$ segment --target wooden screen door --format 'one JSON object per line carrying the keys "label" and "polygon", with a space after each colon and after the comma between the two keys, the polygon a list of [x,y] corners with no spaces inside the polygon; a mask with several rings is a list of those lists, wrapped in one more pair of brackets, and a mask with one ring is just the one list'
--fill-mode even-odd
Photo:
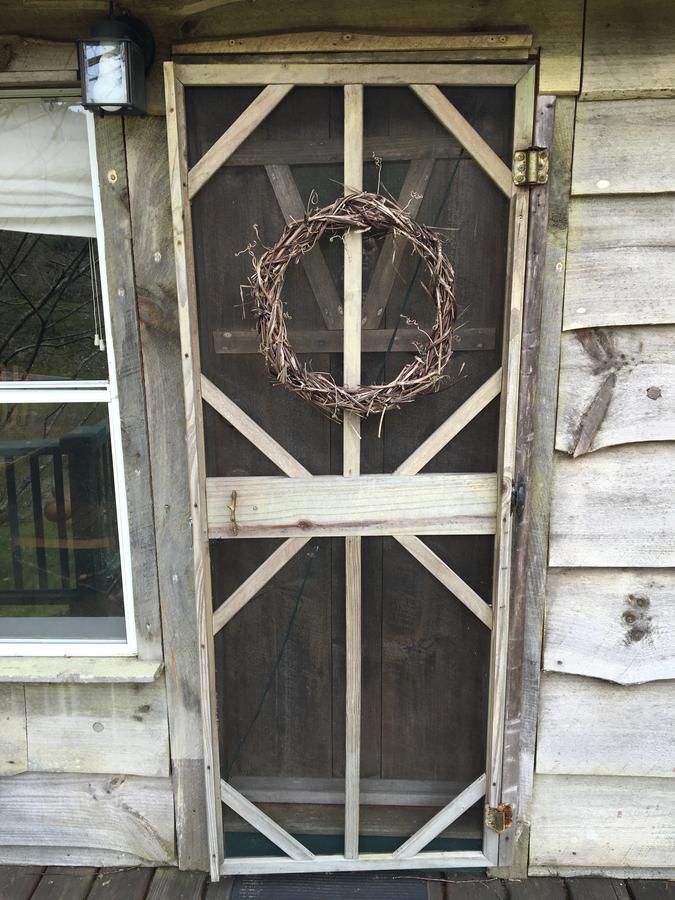
{"label": "wooden screen door", "polygon": [[[201,656],[208,818],[212,873],[483,867],[497,864],[499,835],[484,825],[483,809],[500,804],[508,619],[511,509],[528,205],[528,191],[514,188],[509,163],[513,150],[531,146],[535,71],[530,65],[189,63],[166,65],[167,110]],[[457,277],[459,316],[455,354],[445,389],[378,421],[331,421],[266,378],[244,292],[253,252],[274,241],[287,222],[347,191],[364,188],[390,194],[427,224],[444,229]],[[352,232],[317,247],[286,279],[290,338],[306,360],[351,384],[382,379],[410,360],[430,306],[419,283],[416,258],[392,235],[381,241]]]}

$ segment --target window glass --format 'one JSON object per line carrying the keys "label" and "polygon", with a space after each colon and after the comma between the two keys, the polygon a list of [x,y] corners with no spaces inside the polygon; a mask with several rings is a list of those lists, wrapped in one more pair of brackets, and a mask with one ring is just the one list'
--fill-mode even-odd
{"label": "window glass", "polygon": [[108,372],[102,316],[102,307],[95,240],[73,236],[0,231],[0,379],[9,381],[88,380],[106,379]]}
{"label": "window glass", "polygon": [[42,403],[0,404],[0,640],[40,640],[44,641],[125,640],[124,606],[108,412],[107,403]]}

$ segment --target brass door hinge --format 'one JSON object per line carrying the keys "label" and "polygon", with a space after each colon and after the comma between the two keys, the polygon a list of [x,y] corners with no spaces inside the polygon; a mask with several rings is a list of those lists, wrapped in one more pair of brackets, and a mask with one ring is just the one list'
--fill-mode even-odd
{"label": "brass door hinge", "polygon": [[485,811],[485,822],[486,826],[497,833],[502,833],[513,825],[512,810],[512,805],[502,803],[495,807],[486,806]]}
{"label": "brass door hinge", "polygon": [[516,186],[526,187],[544,184],[548,181],[549,163],[549,154],[547,148],[532,147],[527,149],[515,151],[513,158],[513,181]]}

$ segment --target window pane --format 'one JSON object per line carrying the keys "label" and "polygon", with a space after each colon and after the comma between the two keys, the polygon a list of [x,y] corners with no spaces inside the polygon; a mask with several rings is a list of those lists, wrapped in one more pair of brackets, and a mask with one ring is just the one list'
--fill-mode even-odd
{"label": "window pane", "polygon": [[102,307],[96,257],[96,243],[92,238],[0,231],[0,380],[107,379],[107,358],[101,344],[97,346],[96,337],[103,338]]}
{"label": "window pane", "polygon": [[107,404],[99,403],[0,405],[0,640],[125,640],[124,608]]}

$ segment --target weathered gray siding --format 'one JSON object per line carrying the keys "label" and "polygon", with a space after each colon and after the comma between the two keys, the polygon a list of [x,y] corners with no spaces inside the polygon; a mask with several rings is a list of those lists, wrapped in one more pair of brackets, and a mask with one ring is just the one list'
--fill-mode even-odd
{"label": "weathered gray siding", "polygon": [[675,799],[675,641],[675,505],[675,236],[672,225],[675,196],[675,168],[673,164],[675,58],[671,47],[673,6],[656,0],[638,5],[627,0],[588,0],[581,98],[577,106],[550,531],[544,646],[534,790],[531,811],[530,871],[535,873],[640,870],[657,872],[674,866],[671,814]]}

